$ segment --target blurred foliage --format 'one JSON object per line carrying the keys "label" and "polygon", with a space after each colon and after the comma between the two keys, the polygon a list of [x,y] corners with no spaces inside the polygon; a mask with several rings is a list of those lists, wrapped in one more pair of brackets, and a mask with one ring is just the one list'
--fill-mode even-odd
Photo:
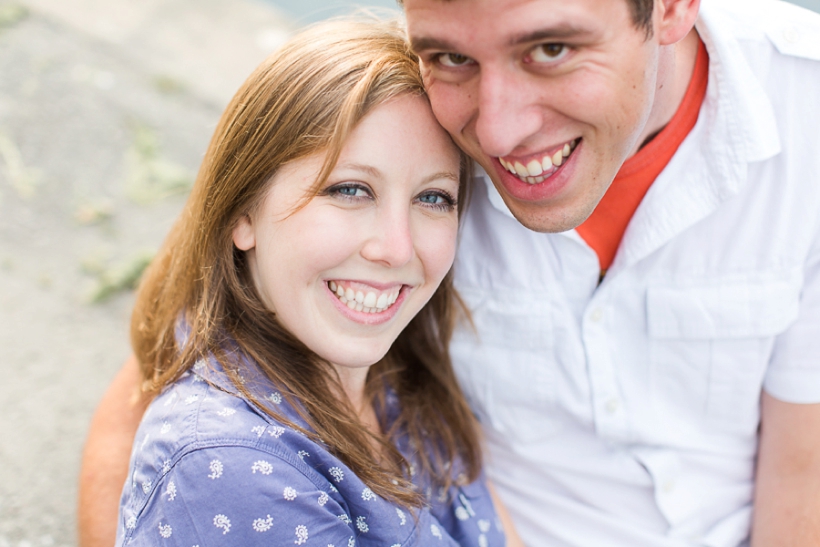
{"label": "blurred foliage", "polygon": [[134,129],[134,137],[132,145],[126,153],[126,190],[128,197],[136,203],[149,204],[173,195],[185,193],[191,189],[193,182],[193,176],[187,168],[161,157],[159,139],[155,131],[149,127],[138,123]]}
{"label": "blurred foliage", "polygon": [[101,303],[121,292],[135,289],[138,285],[142,275],[153,259],[155,252],[143,250],[123,261],[112,265],[108,265],[98,258],[90,258],[83,261],[82,266],[83,271],[96,277],[95,285],[89,295],[89,302],[94,303]]}
{"label": "blurred foliage", "polygon": [[18,147],[10,137],[0,131],[0,168],[5,175],[7,180],[21,198],[27,199],[33,197],[36,191],[37,186],[41,180],[41,173],[35,169],[27,167],[24,162],[20,151]]}
{"label": "blurred foliage", "polygon": [[13,26],[28,16],[28,11],[25,6],[13,3],[2,3],[0,6],[0,29]]}

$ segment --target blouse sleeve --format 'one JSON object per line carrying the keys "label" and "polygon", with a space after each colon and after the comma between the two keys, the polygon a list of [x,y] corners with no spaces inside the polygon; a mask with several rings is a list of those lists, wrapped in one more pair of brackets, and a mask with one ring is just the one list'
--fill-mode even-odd
{"label": "blouse sleeve", "polygon": [[331,485],[310,478],[293,462],[253,447],[239,446],[223,446],[194,450],[176,461],[151,490],[141,512],[125,524],[124,546],[153,546],[164,545],[180,547],[234,545],[294,546],[308,544],[339,547],[353,547],[356,542],[343,501],[336,497]]}

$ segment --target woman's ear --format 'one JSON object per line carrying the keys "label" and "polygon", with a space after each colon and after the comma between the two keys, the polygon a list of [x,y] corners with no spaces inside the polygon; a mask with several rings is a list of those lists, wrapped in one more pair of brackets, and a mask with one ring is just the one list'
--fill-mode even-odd
{"label": "woman's ear", "polygon": [[255,231],[251,219],[249,215],[243,215],[238,221],[232,232],[232,239],[235,246],[242,251],[249,251],[255,247]]}

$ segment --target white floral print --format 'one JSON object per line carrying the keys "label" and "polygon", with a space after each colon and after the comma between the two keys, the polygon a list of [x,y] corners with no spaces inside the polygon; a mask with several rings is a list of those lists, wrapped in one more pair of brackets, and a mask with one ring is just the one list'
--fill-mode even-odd
{"label": "white floral print", "polygon": [[307,451],[303,450],[299,450],[297,453],[298,457],[303,460],[304,460],[305,457],[309,457],[310,455]]}
{"label": "white floral print", "polygon": [[286,432],[285,428],[278,426],[273,426],[268,431],[269,435],[270,435],[275,438],[279,438],[279,437]]}
{"label": "white floral print", "polygon": [[490,530],[491,526],[490,520],[482,519],[478,521],[478,525],[479,529],[482,533],[486,533]]}
{"label": "white floral print", "polygon": [[400,525],[403,526],[406,524],[407,520],[405,513],[400,509],[399,508],[395,508],[397,514],[400,520]]}
{"label": "white floral print", "polygon": [[153,482],[149,479],[142,483],[142,487],[143,493],[147,494],[150,492]]}
{"label": "white floral print", "polygon": [[435,537],[441,540],[442,539],[442,535],[441,531],[437,525],[433,524],[430,527],[431,534]]}
{"label": "white floral print", "polygon": [[362,492],[361,496],[364,501],[370,501],[375,499],[376,497],[375,495],[370,488],[366,487],[365,487]]}
{"label": "white floral print", "polygon": [[222,514],[218,514],[214,516],[213,522],[214,526],[223,530],[223,535],[227,534],[231,528],[231,521],[226,515]]}
{"label": "white floral print", "polygon": [[227,417],[231,416],[236,413],[236,410],[232,408],[226,407],[223,408],[223,409],[218,412],[217,411],[217,415],[224,417]]}
{"label": "white floral print", "polygon": [[279,405],[282,403],[282,397],[280,393],[278,392],[273,392],[268,396],[268,400],[269,400],[273,403]]}
{"label": "white floral print", "polygon": [[369,527],[367,523],[366,522],[366,517],[364,516],[359,516],[356,520],[356,525],[359,531],[365,533],[369,531]]}
{"label": "white floral print", "polygon": [[295,530],[296,539],[295,544],[300,545],[306,543],[308,536],[308,530],[306,526],[302,525],[298,525]]}
{"label": "white floral print", "polygon": [[222,462],[216,459],[210,461],[209,468],[211,472],[207,477],[214,480],[221,477],[223,473],[224,468]]}
{"label": "white floral print", "polygon": [[258,472],[264,475],[270,475],[273,470],[272,464],[266,461],[262,460],[257,460],[259,461],[254,462],[251,469],[253,474],[256,474],[258,470]]}
{"label": "white floral print", "polygon": [[189,405],[195,402],[199,399],[198,395],[189,395],[184,401],[185,405]]}
{"label": "white floral print", "polygon": [[290,501],[294,500],[297,496],[297,493],[295,489],[289,486],[284,489],[283,494],[284,499]]}
{"label": "white floral print", "polygon": [[177,494],[177,490],[174,481],[170,481],[164,493],[164,494],[168,496],[168,501],[173,501],[175,498]]}
{"label": "white floral print", "polygon": [[344,478],[344,473],[341,468],[337,467],[331,467],[328,471],[337,483],[341,482]]}
{"label": "white floral print", "polygon": [[266,428],[265,426],[256,426],[251,429],[251,431],[257,435],[257,437],[261,437],[264,432],[265,432]]}
{"label": "white floral print", "polygon": [[166,539],[170,537],[172,534],[172,527],[168,524],[164,524],[164,525],[160,523],[158,527],[159,533],[161,537]]}
{"label": "white floral print", "polygon": [[327,493],[323,492],[321,492],[319,496],[318,501],[319,506],[323,506],[329,501],[329,497]]}
{"label": "white floral print", "polygon": [[252,524],[254,530],[258,532],[263,532],[267,531],[272,527],[273,523],[272,517],[268,514],[265,519],[259,518],[255,519]]}

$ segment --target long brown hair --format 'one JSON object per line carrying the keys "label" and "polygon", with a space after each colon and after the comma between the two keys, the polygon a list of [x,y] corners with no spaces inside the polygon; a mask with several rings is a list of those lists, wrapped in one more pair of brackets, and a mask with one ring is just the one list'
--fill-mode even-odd
{"label": "long brown hair", "polygon": [[[145,379],[145,391],[155,393],[171,383],[200,359],[217,358],[241,394],[258,403],[234,372],[238,360],[225,348],[234,347],[255,360],[263,373],[284,393],[315,433],[306,432],[321,441],[377,494],[408,506],[425,502],[409,483],[410,465],[394,446],[399,431],[409,436],[416,464],[438,485],[448,486],[453,482],[451,462],[461,460],[466,478],[476,479],[481,463],[477,427],[457,385],[447,350],[458,302],[449,273],[428,303],[404,330],[383,359],[369,369],[366,391],[374,405],[383,405],[388,386],[398,396],[402,413],[384,436],[375,436],[360,422],[350,403],[334,395],[341,392],[335,371],[283,328],[262,302],[253,285],[243,253],[233,246],[231,234],[239,219],[260,202],[279,166],[321,151],[327,155],[317,188],[332,170],[348,135],[369,111],[392,98],[408,94],[425,96],[416,58],[408,49],[402,29],[395,23],[348,20],[319,24],[299,34],[255,70],[228,105],[215,131],[188,202],[141,284],[132,318],[131,339]],[[189,329],[184,346],[174,337],[181,318]],[[468,174],[467,159],[462,155],[461,204]]]}

